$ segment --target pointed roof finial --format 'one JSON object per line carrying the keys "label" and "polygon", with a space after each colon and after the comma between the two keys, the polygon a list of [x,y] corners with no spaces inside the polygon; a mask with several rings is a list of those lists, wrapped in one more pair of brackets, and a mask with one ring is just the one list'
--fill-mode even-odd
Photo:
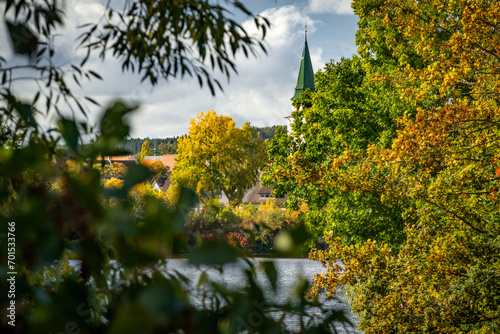
{"label": "pointed roof finial", "polygon": [[305,38],[307,41],[307,21],[305,24]]}

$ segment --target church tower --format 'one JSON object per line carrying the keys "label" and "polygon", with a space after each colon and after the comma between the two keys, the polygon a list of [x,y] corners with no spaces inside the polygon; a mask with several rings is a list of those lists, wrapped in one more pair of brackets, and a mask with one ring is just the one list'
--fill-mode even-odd
{"label": "church tower", "polygon": [[[307,40],[307,27],[306,25],[305,34],[305,41],[302,54],[297,81],[292,101],[300,97],[302,92],[303,92],[307,89],[310,89],[310,91],[315,91],[314,80],[314,73],[310,56]],[[292,122],[293,124],[293,118],[291,114],[290,116],[286,117],[288,121],[287,130],[289,135],[292,132],[291,127]]]}
{"label": "church tower", "polygon": [[301,61],[299,71],[297,82],[292,100],[299,98],[302,92],[309,88],[312,92],[315,89],[314,84],[314,73],[308,47],[307,38],[307,30],[305,30],[305,41],[303,49]]}

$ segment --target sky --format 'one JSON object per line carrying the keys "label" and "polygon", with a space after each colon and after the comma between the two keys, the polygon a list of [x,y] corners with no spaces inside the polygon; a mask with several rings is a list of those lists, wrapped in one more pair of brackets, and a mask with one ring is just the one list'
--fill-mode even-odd
{"label": "sky", "polygon": [[[356,53],[355,39],[358,17],[353,14],[349,0],[304,0],[296,1],[274,0],[243,0],[244,4],[253,11],[269,19],[271,27],[264,41],[268,55],[261,52],[255,57],[246,58],[241,55],[234,60],[239,74],[233,74],[229,81],[222,79],[223,92],[217,90],[215,98],[206,87],[201,90],[197,81],[188,77],[161,82],[154,87],[141,81],[137,73],[122,73],[120,63],[108,56],[104,61],[95,56],[90,59],[87,66],[100,74],[105,80],[82,84],[83,88],[72,86],[73,94],[81,96],[90,96],[103,105],[119,98],[140,103],[140,108],[130,119],[132,126],[131,137],[162,138],[185,135],[188,131],[189,121],[202,111],[213,110],[218,114],[231,116],[239,127],[246,121],[255,126],[286,125],[286,118],[292,111],[291,101],[297,78],[304,41],[304,24],[307,23],[307,38],[314,71],[321,70],[327,62],[351,56]],[[66,0],[66,22],[55,39],[57,50],[56,62],[62,65],[79,62],[85,51],[76,47],[75,39],[82,32],[76,27],[94,21],[102,15],[104,0]],[[0,27],[0,55],[14,65],[25,61],[14,56],[2,23]],[[31,83],[18,83],[16,89],[18,93],[28,95],[36,89]],[[244,17],[237,17],[249,32],[255,31],[253,23]],[[90,123],[95,122],[99,113],[95,109],[90,116]]]}

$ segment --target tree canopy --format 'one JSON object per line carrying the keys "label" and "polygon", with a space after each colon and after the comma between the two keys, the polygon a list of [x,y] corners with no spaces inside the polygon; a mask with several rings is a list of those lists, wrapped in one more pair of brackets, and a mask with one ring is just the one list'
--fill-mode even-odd
{"label": "tree canopy", "polygon": [[265,143],[247,122],[241,128],[237,128],[233,120],[228,116],[218,115],[212,110],[205,113],[201,113],[191,120],[188,135],[178,140],[178,154],[175,168],[172,174],[172,181],[179,185],[186,186],[201,194],[209,193],[213,198],[223,192],[232,203],[240,203],[246,190],[252,187],[259,178],[259,170],[265,166],[267,159],[265,148]]}
{"label": "tree canopy", "polygon": [[[342,286],[350,298],[354,311],[360,315],[360,327],[367,333],[392,332],[461,332],[484,333],[498,332],[499,271],[499,254],[498,241],[500,204],[497,197],[500,175],[498,170],[499,142],[499,36],[500,6],[499,2],[458,0],[444,3],[436,0],[417,1],[403,0],[372,1],[360,0],[353,2],[353,8],[360,17],[360,28],[357,37],[360,55],[369,80],[375,87],[381,83],[394,87],[396,103],[402,106],[390,145],[374,142],[363,152],[347,146],[345,151],[335,156],[327,166],[317,170],[319,176],[315,182],[320,188],[332,187],[345,193],[362,195],[363,200],[376,194],[381,204],[389,208],[400,208],[399,217],[404,237],[394,244],[376,234],[347,246],[335,226],[326,235],[330,250],[312,252],[311,258],[323,261],[329,272],[314,279],[316,288],[326,288],[330,295]],[[339,258],[346,267],[342,268],[334,263]]]}
{"label": "tree canopy", "polygon": [[337,166],[348,174],[350,166],[338,164],[337,159],[348,151],[356,152],[362,160],[371,144],[388,148],[396,134],[397,126],[396,119],[404,114],[404,104],[398,100],[391,84],[372,81],[363,60],[356,56],[350,58],[342,58],[339,62],[332,61],[326,64],[323,70],[316,73],[316,92],[304,92],[300,98],[293,102],[300,108],[292,113],[294,121],[292,125],[293,134],[289,135],[284,131],[278,132],[268,146],[268,154],[274,163],[263,178],[265,182],[274,184],[276,195],[288,194],[289,198],[287,205],[296,208],[304,200],[311,209],[302,216],[316,239],[321,239],[325,230],[335,230],[347,243],[356,242],[370,238],[380,238],[391,243],[400,243],[403,236],[403,230],[401,216],[404,206],[399,203],[381,202],[381,192],[374,191],[370,193],[362,190],[351,191],[326,172]]}

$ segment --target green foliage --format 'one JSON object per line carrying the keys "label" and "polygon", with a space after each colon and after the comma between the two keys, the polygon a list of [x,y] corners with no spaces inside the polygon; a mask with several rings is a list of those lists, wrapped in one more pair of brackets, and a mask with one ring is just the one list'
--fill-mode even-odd
{"label": "green foliage", "polygon": [[266,203],[260,205],[254,214],[244,214],[243,226],[247,228],[253,235],[254,251],[264,253],[274,251],[291,254],[290,253],[295,252],[295,255],[301,255],[302,250],[297,248],[293,249],[286,249],[279,244],[280,236],[285,239],[290,238],[290,232],[301,225],[298,218],[299,211],[287,211],[277,206],[273,200],[269,199]]}
{"label": "green foliage", "polygon": [[166,178],[170,176],[170,169],[169,167],[164,165],[161,161],[156,161],[156,162],[148,166],[148,168],[152,171],[154,180],[155,179],[164,178]]}
{"label": "green foliage", "polygon": [[281,128],[282,129],[286,129],[286,127],[285,126],[273,125],[275,126],[259,127],[253,127],[257,133],[258,133],[260,138],[263,140],[271,140],[274,136],[277,130]]}
{"label": "green foliage", "polygon": [[200,210],[196,210],[191,213],[187,225],[189,229],[197,229],[206,236],[211,236],[216,237],[223,234],[237,229],[241,222],[241,218],[236,215],[232,207],[226,205],[217,198],[203,200],[203,206]]}
{"label": "green foliage", "polygon": [[177,139],[176,139],[172,142],[164,143],[160,143],[158,146],[157,151],[157,155],[176,154],[177,152]]}
{"label": "green foliage", "polygon": [[[289,232],[301,225],[299,221],[299,211],[286,211],[276,205],[272,199],[257,207],[249,204],[245,206],[236,207],[222,203],[219,199],[205,199],[202,208],[190,212],[185,226],[191,231],[192,235],[199,234],[203,240],[226,240],[232,244],[237,246],[246,251],[253,253],[271,253],[276,250],[276,238],[279,233]],[[302,255],[301,250],[295,249],[297,255]],[[293,237],[289,240],[296,240]],[[194,246],[194,239],[192,243]]]}
{"label": "green foliage", "polygon": [[94,165],[94,168],[99,169],[101,173],[102,177],[109,178],[114,177],[112,178],[117,178],[121,179],[125,177],[126,173],[126,167],[125,165],[121,163],[113,162],[111,165],[107,164],[103,165],[99,164]]}
{"label": "green foliage", "polygon": [[[356,190],[352,192],[334,179],[325,179],[325,172],[335,167],[336,159],[344,154],[346,150],[357,152],[359,158],[363,160],[370,144],[388,148],[396,134],[397,126],[395,120],[403,115],[404,105],[392,91],[391,85],[374,82],[367,74],[365,63],[356,55],[350,59],[343,58],[338,62],[331,62],[315,75],[316,91],[303,93],[300,99],[294,101],[298,109],[292,113],[294,120],[292,127],[293,135],[289,135],[283,130],[277,132],[267,149],[273,165],[263,178],[264,184],[273,184],[275,196],[288,194],[287,207],[296,208],[305,201],[311,210],[302,217],[315,239],[311,243],[321,241],[325,230],[333,230],[335,234],[342,237],[345,243],[359,242],[370,238],[385,241],[397,246],[404,238],[401,216],[405,206],[382,203],[380,193],[368,193]],[[349,173],[349,166],[342,171]]]}
{"label": "green foliage", "polygon": [[[393,332],[472,333],[494,333],[499,331],[499,258],[498,237],[500,223],[498,194],[500,171],[498,167],[499,147],[499,84],[498,35],[490,33],[500,17],[500,5],[496,2],[453,1],[444,3],[438,0],[419,1],[403,0],[369,1],[355,1],[353,6],[360,17],[359,47],[370,79],[375,82],[390,82],[408,111],[397,120],[399,128],[389,145],[370,145],[365,153],[347,149],[326,168],[320,171],[323,187],[334,187],[350,195],[360,194],[399,215],[400,238],[394,229],[386,229],[397,242],[382,238],[384,234],[376,233],[371,241],[363,235],[367,229],[352,230],[359,224],[350,222],[342,223],[359,238],[354,245],[347,245],[339,236],[336,223],[325,236],[330,247],[327,251],[312,251],[311,258],[322,262],[328,272],[315,278],[312,296],[324,288],[329,296],[342,289],[347,294],[355,312],[360,315],[360,328],[367,333]],[[384,221],[372,218],[372,226],[387,225]],[[361,206],[351,206],[354,215]],[[398,227],[393,219],[390,226]],[[335,262],[340,259],[344,267]]]}

